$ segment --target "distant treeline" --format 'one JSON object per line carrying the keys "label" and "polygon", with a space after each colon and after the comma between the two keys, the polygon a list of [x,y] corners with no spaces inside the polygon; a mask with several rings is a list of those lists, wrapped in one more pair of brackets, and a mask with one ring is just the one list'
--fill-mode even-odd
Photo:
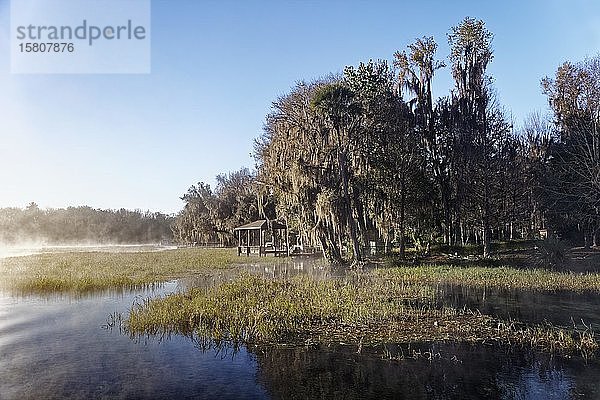
{"label": "distant treeline", "polygon": [[[276,100],[266,119],[264,134],[256,141],[255,154],[257,169],[236,184],[222,180],[214,194],[204,183],[191,188],[184,198],[186,206],[177,219],[179,240],[230,238],[233,225],[257,218],[280,218],[301,236],[303,244],[319,245],[330,260],[362,260],[365,247],[376,241],[388,249],[395,245],[403,256],[407,243],[425,253],[431,244],[440,243],[453,246],[481,245],[485,257],[490,255],[491,241],[537,237],[542,230],[553,231],[574,244],[597,245],[600,238],[600,57],[561,65],[553,76],[541,80],[541,90],[547,96],[552,115],[533,114],[517,129],[499,100],[487,69],[493,58],[492,35],[481,20],[466,18],[448,32],[449,58],[437,59],[437,44],[432,37],[422,37],[394,55],[394,68],[383,61],[345,67],[343,74],[298,84],[289,92]],[[448,67],[455,87],[443,97],[433,97],[432,84],[438,71]]]}
{"label": "distant treeline", "polygon": [[5,245],[25,243],[69,244],[84,243],[113,244],[135,244],[164,242],[172,240],[172,234],[170,226],[174,218],[164,214],[156,212],[129,211],[124,209],[116,210],[107,210],[95,209],[86,206],[78,207],[69,207],[65,209],[40,209],[34,202],[24,209],[18,208],[0,208],[0,243]]}

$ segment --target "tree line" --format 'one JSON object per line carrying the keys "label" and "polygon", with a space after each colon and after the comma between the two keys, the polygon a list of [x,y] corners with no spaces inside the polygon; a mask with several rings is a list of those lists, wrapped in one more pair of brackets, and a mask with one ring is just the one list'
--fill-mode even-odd
{"label": "tree line", "polygon": [[[451,52],[447,59],[438,59],[434,37],[422,37],[394,55],[393,67],[383,60],[345,67],[343,73],[295,85],[290,92],[278,98],[266,118],[264,132],[255,142],[256,172],[244,170],[220,177],[214,194],[206,184],[194,185],[183,198],[187,205],[177,218],[176,237],[182,240],[230,240],[233,227],[257,218],[282,219],[303,238],[303,243],[318,245],[329,260],[363,260],[365,246],[372,242],[382,243],[387,250],[396,245],[402,257],[408,243],[423,252],[438,242],[452,246],[481,245],[484,258],[490,255],[492,241],[536,237],[541,229],[548,229],[577,244],[596,245],[600,226],[600,139],[597,126],[600,119],[600,61],[598,57],[577,63],[568,62],[559,67],[554,76],[542,79],[542,91],[547,95],[552,117],[531,114],[520,129],[516,129],[499,100],[487,67],[493,61],[492,34],[481,20],[466,17],[446,35]],[[437,71],[449,67],[455,85],[448,94],[434,99],[432,87]]]}
{"label": "tree line", "polygon": [[53,244],[75,244],[82,243],[105,244],[135,244],[156,243],[170,241],[172,237],[171,226],[174,218],[158,212],[129,211],[124,209],[116,210],[107,210],[95,209],[85,206],[54,209],[40,209],[35,203],[31,203],[25,208],[0,208],[0,244],[9,245],[21,244],[29,242]]}
{"label": "tree line", "polygon": [[260,182],[256,179],[256,175],[246,168],[226,174],[221,174],[216,177],[217,184],[214,191],[209,184],[202,182],[190,187],[187,193],[180,198],[185,202],[183,209],[178,215],[172,226],[174,238],[178,243],[195,245],[212,244],[227,246],[234,244],[234,238],[233,231],[235,227],[261,218],[268,219],[275,219],[276,215],[272,196],[262,193]]}

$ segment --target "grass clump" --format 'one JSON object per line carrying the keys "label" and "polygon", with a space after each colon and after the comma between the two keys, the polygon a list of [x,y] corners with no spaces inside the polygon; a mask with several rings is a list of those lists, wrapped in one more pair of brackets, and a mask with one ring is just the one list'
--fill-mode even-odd
{"label": "grass clump", "polygon": [[551,236],[543,240],[538,241],[535,248],[535,251],[532,257],[533,264],[540,268],[547,268],[557,270],[566,264],[569,260],[569,247],[568,243],[553,236]]}
{"label": "grass clump", "polygon": [[217,342],[271,344],[339,343],[361,345],[439,341],[490,342],[518,344],[556,351],[585,351],[590,354],[597,350],[597,342],[590,331],[583,335],[579,332],[546,326],[532,327],[505,323],[469,310],[435,306],[423,286],[407,284],[403,279],[383,279],[375,274],[367,274],[353,279],[319,281],[305,277],[289,279],[269,279],[246,275],[232,282],[206,290],[193,289],[186,293],[173,294],[163,298],[149,299],[131,309],[125,324],[126,331],[133,335],[165,335],[176,333],[208,338]]}
{"label": "grass clump", "polygon": [[589,291],[600,292],[600,273],[576,273],[549,271],[544,269],[521,269],[506,267],[481,267],[477,266],[461,267],[445,265],[423,265],[411,267],[396,267],[376,269],[375,273],[383,279],[399,279],[407,284],[453,284],[466,286],[547,291],[567,290],[572,291]]}
{"label": "grass clump", "polygon": [[[217,269],[232,268],[241,263],[241,258],[237,257],[235,250],[227,249],[178,249],[156,252],[135,252],[129,253],[89,252],[45,253],[22,257],[0,259],[0,281],[4,288],[25,293],[76,292],[83,292],[113,288],[136,288],[171,279],[195,274]],[[262,263],[264,258],[257,261]]]}

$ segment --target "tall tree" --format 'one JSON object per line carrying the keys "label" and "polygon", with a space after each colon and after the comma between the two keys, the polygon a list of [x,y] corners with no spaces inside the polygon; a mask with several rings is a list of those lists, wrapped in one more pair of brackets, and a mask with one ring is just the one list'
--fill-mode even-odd
{"label": "tall tree", "polygon": [[452,28],[448,38],[451,51],[450,58],[455,85],[455,90],[453,94],[455,127],[458,131],[457,140],[459,159],[456,166],[461,168],[457,169],[458,183],[457,226],[464,230],[462,219],[473,207],[481,223],[483,248],[483,257],[489,257],[491,243],[493,180],[491,165],[495,156],[495,146],[502,135],[509,127],[506,123],[501,111],[495,102],[491,87],[491,80],[486,74],[487,65],[494,59],[491,44],[493,36],[486,28],[483,21],[467,17],[458,25]]}
{"label": "tall tree", "polygon": [[388,244],[392,231],[397,231],[402,243],[406,229],[405,224],[411,177],[411,138],[408,134],[407,108],[394,91],[391,71],[385,62],[370,62],[346,68],[343,77],[309,84],[300,84],[288,95],[274,103],[273,112],[268,116],[264,135],[257,144],[257,157],[262,178],[274,187],[281,206],[291,219],[297,221],[298,227],[312,231],[327,257],[332,260],[341,260],[347,247],[353,261],[362,261],[364,245],[370,240],[377,240],[381,235]]}
{"label": "tall tree", "polygon": [[172,227],[173,233],[176,240],[181,243],[191,244],[206,243],[217,240],[215,219],[217,206],[216,196],[213,193],[209,185],[199,181],[199,183],[190,187],[185,195],[181,198],[185,203],[184,209],[179,214]]}
{"label": "tall tree", "polygon": [[254,174],[245,168],[225,174],[221,174],[216,177],[217,185],[216,190],[212,190],[209,185],[202,182],[189,188],[187,193],[181,198],[185,202],[185,206],[178,216],[172,228],[176,240],[183,243],[193,244],[217,242],[221,245],[229,245],[233,243],[233,231],[235,227],[263,217],[269,218],[272,214],[271,210],[272,205],[267,198],[267,204],[263,204],[261,214],[259,197],[260,189],[256,183]]}
{"label": "tall tree", "polygon": [[255,142],[255,151],[260,180],[273,188],[277,201],[278,215],[283,215],[293,228],[297,229],[305,235],[308,243],[319,243],[326,258],[332,261],[342,261],[342,252],[343,228],[346,219],[343,215],[343,205],[340,199],[337,153],[323,120],[316,112],[316,108],[312,104],[312,99],[320,88],[335,81],[331,79],[308,84],[301,82],[288,94],[281,97],[273,103],[272,111],[267,117],[263,135]]}
{"label": "tall tree", "polygon": [[445,63],[436,59],[437,44],[433,37],[423,37],[408,46],[408,52],[396,52],[394,56],[394,64],[398,69],[398,89],[401,96],[405,93],[414,97],[408,100],[408,105],[413,116],[412,127],[415,131],[416,136],[420,138],[420,154],[423,158],[422,182],[430,194],[436,193],[437,196],[427,196],[423,198],[428,204],[432,213],[437,214],[438,207],[442,209],[443,222],[438,222],[439,218],[435,215],[427,217],[434,218],[433,225],[443,225],[445,234],[446,242],[450,243],[451,209],[451,188],[448,173],[448,155],[451,153],[443,150],[448,143],[446,137],[448,130],[439,129],[437,111],[433,100],[432,85],[435,72],[439,69],[445,67]]}
{"label": "tall tree", "polygon": [[597,245],[600,225],[600,57],[596,57],[577,64],[565,63],[558,68],[554,79],[546,78],[542,79],[542,87],[555,116],[555,121],[559,134],[552,148],[552,159],[550,165],[550,173],[553,181],[548,182],[546,193],[554,200],[550,211],[555,215],[561,215],[571,220],[581,228],[585,246]]}
{"label": "tall tree", "polygon": [[353,156],[354,138],[359,126],[359,106],[355,100],[353,92],[342,82],[336,82],[318,88],[311,101],[311,106],[316,111],[316,116],[322,120],[322,128],[319,132],[322,140],[332,151],[333,160],[327,160],[334,164],[341,188],[339,199],[339,217],[347,229],[352,244],[353,258],[357,261],[362,261],[362,252],[357,225],[358,210],[352,184],[352,162],[349,158]]}
{"label": "tall tree", "polygon": [[[357,68],[347,67],[344,74],[345,81],[353,91],[360,106],[360,125],[358,134],[354,138],[355,143],[356,185],[360,194],[364,220],[361,229],[364,235],[369,235],[369,231],[375,230],[384,239],[386,252],[389,248],[390,240],[394,237],[398,240],[400,256],[404,258],[407,232],[411,229],[409,218],[414,217],[419,206],[415,199],[420,192],[419,187],[422,170],[422,162],[417,135],[413,131],[411,110],[394,89],[394,77],[386,62],[361,63]],[[390,186],[390,182],[397,183]]]}

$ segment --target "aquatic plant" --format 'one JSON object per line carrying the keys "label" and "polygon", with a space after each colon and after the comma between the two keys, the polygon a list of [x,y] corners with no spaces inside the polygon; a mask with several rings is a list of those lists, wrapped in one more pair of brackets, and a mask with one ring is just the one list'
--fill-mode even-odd
{"label": "aquatic plant", "polygon": [[375,269],[374,273],[383,279],[399,279],[408,284],[451,284],[480,287],[491,287],[511,289],[521,289],[541,291],[555,291],[559,290],[600,292],[600,273],[580,273],[549,271],[544,269],[521,269],[506,267],[485,267],[475,266],[461,267],[446,265],[421,265],[419,266],[384,268]]}
{"label": "aquatic plant", "polygon": [[[138,288],[180,277],[193,275],[218,270],[233,268],[246,260],[237,256],[234,249],[200,249],[188,248],[155,252],[134,252],[130,253],[88,252],[45,253],[22,257],[13,257],[0,260],[0,284],[2,288],[23,293],[84,292],[114,288]],[[265,258],[256,258],[252,262],[274,262]]]}
{"label": "aquatic plant", "polygon": [[491,342],[513,344],[558,352],[570,352],[579,351],[588,355],[595,352],[599,346],[592,333],[549,326],[527,326],[515,322],[507,323],[470,310],[436,306],[431,300],[432,296],[423,285],[410,284],[401,278],[383,278],[376,274],[366,274],[347,279],[320,281],[305,277],[289,279],[267,279],[246,274],[234,281],[206,290],[193,289],[188,292],[175,294],[162,298],[148,299],[132,308],[125,322],[125,330],[132,335],[162,335],[176,333],[236,344],[316,344],[339,343],[360,346],[386,343],[444,341],[457,341],[479,343]]}

